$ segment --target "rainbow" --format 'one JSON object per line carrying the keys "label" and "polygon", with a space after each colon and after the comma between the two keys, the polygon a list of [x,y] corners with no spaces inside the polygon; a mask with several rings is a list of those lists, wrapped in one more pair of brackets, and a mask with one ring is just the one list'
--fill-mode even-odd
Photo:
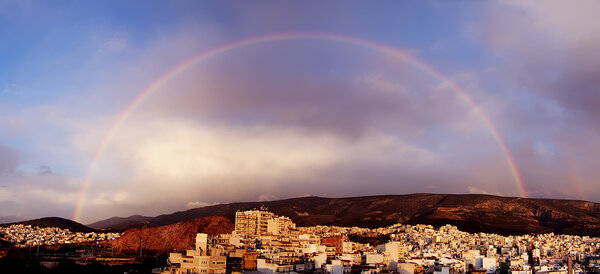
{"label": "rainbow", "polygon": [[379,52],[411,64],[438,79],[453,91],[465,102],[471,107],[488,129],[499,146],[522,197],[527,197],[523,183],[514,160],[500,134],[490,120],[466,92],[435,69],[410,55],[410,54],[388,46],[352,37],[329,34],[303,33],[285,33],[255,37],[227,44],[194,57],[180,64],[154,81],[133,100],[122,112],[116,121],[110,128],[97,150],[85,176],[73,215],[75,221],[79,220],[88,189],[97,164],[112,139],[130,115],[143,100],[154,92],[163,84],[194,65],[237,49],[264,43],[291,40],[321,40],[349,44]]}
{"label": "rainbow", "polygon": [[582,200],[583,198],[583,193],[581,189],[581,178],[579,174],[575,164],[575,160],[571,151],[567,148],[565,148],[566,163],[568,167],[569,176],[572,184],[573,185],[576,196],[576,198]]}

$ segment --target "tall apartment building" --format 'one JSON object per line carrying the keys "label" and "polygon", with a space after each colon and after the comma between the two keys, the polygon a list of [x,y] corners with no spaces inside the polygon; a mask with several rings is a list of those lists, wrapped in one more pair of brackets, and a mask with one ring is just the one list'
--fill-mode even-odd
{"label": "tall apartment building", "polygon": [[204,233],[197,233],[196,238],[196,250],[199,252],[203,253],[203,255],[206,255],[208,250],[208,235]]}
{"label": "tall apartment building", "polygon": [[235,231],[237,235],[244,237],[248,237],[264,235],[277,235],[286,234],[291,229],[295,229],[295,225],[288,217],[280,217],[271,212],[260,210],[250,210],[246,211],[240,211],[236,212],[235,225]]}
{"label": "tall apartment building", "polygon": [[269,221],[273,219],[274,214],[270,212],[259,210],[250,210],[246,211],[240,211],[236,212],[235,225],[235,231],[238,235],[247,237],[250,236],[264,235],[268,234],[269,225]]}
{"label": "tall apartment building", "polygon": [[198,233],[196,236],[196,249],[187,250],[185,254],[174,252],[170,253],[169,258],[170,266],[165,267],[161,273],[165,274],[169,273],[170,274],[226,274],[226,265],[227,257],[222,254],[218,249],[211,249],[208,245],[208,235],[204,233]]}

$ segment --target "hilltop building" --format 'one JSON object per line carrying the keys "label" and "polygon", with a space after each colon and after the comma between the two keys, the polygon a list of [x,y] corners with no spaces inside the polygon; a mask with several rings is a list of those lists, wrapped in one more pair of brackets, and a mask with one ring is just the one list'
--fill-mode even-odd
{"label": "hilltop building", "polygon": [[263,210],[250,210],[246,211],[240,211],[236,212],[235,221],[235,233],[240,236],[245,237],[249,237],[269,235],[280,235],[285,233],[291,229],[295,229],[295,224],[287,217],[280,217],[271,212]]}

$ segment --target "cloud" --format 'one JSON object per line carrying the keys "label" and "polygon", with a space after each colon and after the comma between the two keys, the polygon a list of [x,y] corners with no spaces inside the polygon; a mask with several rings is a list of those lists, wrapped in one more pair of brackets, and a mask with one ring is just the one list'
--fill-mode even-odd
{"label": "cloud", "polygon": [[15,216],[0,216],[0,224],[12,223],[21,221],[21,219]]}
{"label": "cloud", "polygon": [[[237,201],[251,201],[293,197],[309,192],[321,196],[345,196],[390,193],[423,192],[422,186],[437,185],[436,192],[456,192],[467,188],[466,183],[475,184],[485,181],[488,188],[498,182],[511,180],[505,166],[497,165],[498,159],[465,161],[411,145],[392,135],[376,130],[367,131],[357,138],[349,138],[335,134],[298,127],[281,127],[277,125],[240,125],[224,124],[205,121],[152,117],[134,115],[115,137],[99,163],[89,189],[86,213],[97,214],[101,211],[131,211],[127,213],[152,214],[180,210],[182,200],[203,202],[188,202],[187,207]],[[479,177],[473,176],[475,170]]]}
{"label": "cloud", "polygon": [[128,45],[128,40],[125,36],[125,35],[119,33],[115,33],[112,37],[106,38],[102,44],[101,49],[101,51],[121,51],[127,49]]}
{"label": "cloud", "polygon": [[[324,196],[347,196],[432,191],[464,194],[472,186],[493,193],[519,195],[501,150],[480,118],[471,107],[439,80],[411,65],[370,50],[321,41],[295,41],[262,44],[238,49],[197,64],[171,78],[140,103],[115,133],[94,170],[84,209],[87,216],[102,216],[108,213],[153,215],[181,209],[183,200],[186,207],[206,204],[294,197],[307,193]],[[162,37],[156,47],[149,49],[130,65],[147,78],[119,77],[101,84],[126,106],[137,95],[135,90],[119,87],[119,81],[138,87],[137,93],[178,63],[172,60],[198,55],[189,44],[199,43],[183,32]],[[91,159],[113,124],[118,118],[119,108],[112,113],[83,118],[74,124],[73,147]],[[501,123],[506,110],[502,95],[486,92],[489,84],[482,79],[497,72],[462,72],[449,76],[467,90],[495,121]],[[208,51],[205,44],[199,52]],[[155,58],[140,58],[149,54]]]}
{"label": "cloud", "polygon": [[23,173],[24,174],[6,174],[2,176],[2,182],[5,186],[0,189],[0,206],[6,214],[14,215],[21,219],[28,219],[37,218],[45,216],[57,216],[70,218],[73,210],[73,206],[77,200],[78,188],[74,187],[77,180],[76,178],[61,176],[54,174],[39,175]]}
{"label": "cloud", "polygon": [[188,202],[186,205],[187,208],[195,208],[206,207],[216,205],[219,203],[211,203],[195,201],[190,201],[192,202]]}
{"label": "cloud", "polygon": [[277,196],[273,195],[265,194],[261,194],[260,196],[259,194],[258,200],[259,202],[272,201],[280,199]]}
{"label": "cloud", "polygon": [[490,6],[489,19],[481,31],[489,46],[501,56],[506,68],[505,73],[516,80],[536,95],[551,98],[567,111],[565,115],[572,116],[570,122],[585,123],[598,130],[600,111],[597,107],[600,103],[600,93],[597,88],[600,84],[596,73],[600,68],[600,60],[590,57],[596,55],[596,50],[600,45],[600,19],[597,15],[600,11],[600,2],[591,0],[589,1],[580,1],[575,5],[569,5],[561,1],[548,1],[543,5],[528,1],[506,1]]}
{"label": "cloud", "polygon": [[480,39],[491,61],[489,66],[494,70],[493,78],[479,72],[479,79],[496,84],[488,89],[488,93],[495,92],[498,96],[500,104],[498,115],[492,117],[508,144],[530,194],[539,197],[581,197],[582,193],[589,196],[585,199],[595,199],[589,190],[595,193],[598,172],[588,164],[597,160],[591,151],[600,147],[598,136],[600,132],[600,93],[597,88],[600,84],[596,75],[600,67],[600,59],[594,57],[600,44],[600,19],[596,16],[600,11],[600,1],[581,1],[573,5],[558,1],[546,1],[543,6],[531,1],[500,1],[488,3],[483,22],[468,27],[475,39]]}
{"label": "cloud", "polygon": [[468,193],[473,194],[480,194],[495,195],[500,196],[503,195],[499,192],[491,192],[481,189],[477,187],[471,186],[469,186],[467,187]]}
{"label": "cloud", "polygon": [[20,162],[20,158],[18,153],[16,149],[0,144],[0,175],[3,173],[13,173],[16,169]]}
{"label": "cloud", "polygon": [[440,41],[436,41],[429,46],[429,50],[434,51],[439,51],[443,49],[444,49],[444,42]]}
{"label": "cloud", "polygon": [[25,95],[25,93],[21,87],[15,84],[10,84],[12,85],[8,85],[3,88],[2,89],[2,94],[11,96],[20,97],[24,97]]}
{"label": "cloud", "polygon": [[49,166],[45,165],[41,165],[37,167],[37,174],[41,175],[45,175],[52,174],[52,170]]}
{"label": "cloud", "polygon": [[295,126],[313,130],[338,134],[350,138],[354,138],[373,128],[385,128],[395,130],[397,134],[414,135],[421,129],[433,126],[446,127],[463,120],[469,109],[452,90],[433,92],[439,80],[421,71],[412,64],[389,58],[381,53],[349,45],[314,41],[303,41],[299,43],[266,43],[262,45],[239,49],[197,65],[182,73],[159,88],[135,111],[150,113],[160,112],[164,115],[193,118],[198,116],[230,123],[263,123],[280,126]]}

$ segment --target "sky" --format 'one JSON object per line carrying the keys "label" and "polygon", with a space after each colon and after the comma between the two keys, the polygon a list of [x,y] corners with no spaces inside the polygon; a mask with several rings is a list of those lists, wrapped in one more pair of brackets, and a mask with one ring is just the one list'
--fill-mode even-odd
{"label": "sky", "polygon": [[600,45],[600,1],[381,1],[376,3],[361,1],[32,1],[0,0],[0,213],[0,221],[57,216],[88,223],[111,217],[138,214],[152,216],[208,205],[241,201],[264,201],[312,195],[331,197],[420,193],[476,193],[518,197],[578,199],[600,202],[600,86],[598,49]]}

